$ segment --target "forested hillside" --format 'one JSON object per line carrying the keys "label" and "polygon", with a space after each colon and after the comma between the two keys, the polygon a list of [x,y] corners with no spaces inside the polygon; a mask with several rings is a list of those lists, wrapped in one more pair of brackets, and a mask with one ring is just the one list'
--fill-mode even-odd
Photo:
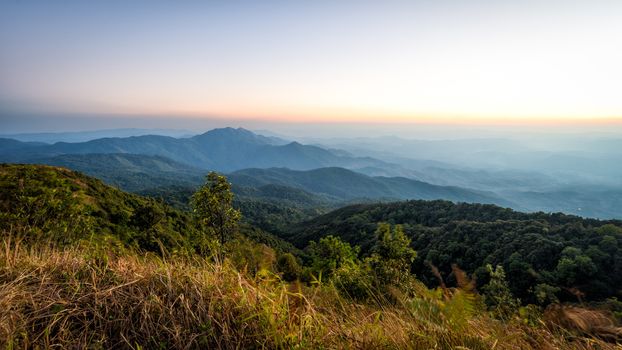
{"label": "forested hillside", "polygon": [[22,235],[27,240],[47,240],[64,243],[70,243],[94,237],[103,241],[108,239],[149,250],[158,250],[160,242],[168,247],[183,248],[191,248],[188,244],[196,234],[196,229],[187,215],[175,210],[154,200],[123,192],[105,185],[100,181],[63,168],[43,166],[0,165],[0,206],[2,214],[2,229],[10,231],[20,229],[27,232],[13,232],[16,236]]}
{"label": "forested hillside", "polygon": [[602,221],[561,214],[521,213],[491,205],[471,204],[456,204],[444,201],[410,201],[395,203],[359,205],[342,208],[309,221],[293,225],[284,232],[285,237],[301,247],[311,240],[316,240],[329,235],[340,237],[351,244],[361,246],[363,252],[369,251],[377,240],[376,230],[378,223],[383,222],[402,225],[418,255],[413,264],[413,270],[418,277],[430,285],[438,284],[438,276],[431,270],[430,266],[437,266],[446,282],[453,284],[452,263],[476,277],[479,285],[484,285],[489,281],[485,266],[498,264],[504,266],[512,293],[527,303],[548,303],[559,299],[567,301],[602,300],[612,296],[622,298],[622,221]]}

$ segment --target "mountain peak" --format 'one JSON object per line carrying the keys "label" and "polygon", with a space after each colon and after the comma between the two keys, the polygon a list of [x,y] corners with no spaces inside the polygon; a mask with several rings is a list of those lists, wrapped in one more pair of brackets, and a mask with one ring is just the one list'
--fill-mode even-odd
{"label": "mountain peak", "polygon": [[228,127],[224,127],[222,128],[216,128],[196,136],[218,135],[240,135],[255,136],[259,136],[246,129],[240,127],[238,128]]}
{"label": "mountain peak", "polygon": [[193,139],[198,140],[203,142],[208,141],[219,141],[235,143],[265,144],[271,144],[272,142],[269,138],[253,133],[253,132],[243,128],[223,127],[225,128],[216,128],[199,135],[193,137]]}
{"label": "mountain peak", "polygon": [[282,145],[286,143],[286,141],[275,137],[269,137],[262,135],[241,127],[236,128],[230,127],[226,127],[222,128],[216,128],[199,135],[193,137],[193,139],[203,143],[219,142],[235,144],[260,145]]}

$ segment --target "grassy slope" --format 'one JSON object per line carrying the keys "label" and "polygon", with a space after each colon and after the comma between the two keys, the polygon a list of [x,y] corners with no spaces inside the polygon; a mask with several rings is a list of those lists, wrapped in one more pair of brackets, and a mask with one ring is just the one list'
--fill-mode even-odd
{"label": "grassy slope", "polygon": [[[476,309],[463,307],[468,296],[461,290],[442,292],[421,290],[421,297],[403,304],[358,305],[341,298],[331,286],[308,287],[280,282],[276,276],[267,273],[254,277],[241,273],[229,264],[214,264],[198,258],[191,260],[164,260],[151,255],[126,254],[105,259],[89,257],[89,252],[76,249],[21,249],[7,246],[0,254],[0,341],[10,348],[54,347],[137,348],[210,348],[227,349],[250,348],[322,348],[453,349],[457,348],[478,349],[615,349],[615,345],[581,337],[563,337],[565,332],[552,325],[551,332],[538,323],[530,326],[517,321],[502,322],[490,318]],[[602,320],[599,315],[590,320]]]}

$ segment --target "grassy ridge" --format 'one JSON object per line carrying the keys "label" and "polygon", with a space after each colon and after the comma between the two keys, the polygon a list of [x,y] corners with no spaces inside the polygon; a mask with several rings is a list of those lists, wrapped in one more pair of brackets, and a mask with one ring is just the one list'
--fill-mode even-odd
{"label": "grassy ridge", "polygon": [[374,348],[451,349],[460,347],[470,349],[616,349],[615,345],[591,338],[572,336],[538,319],[532,326],[516,320],[504,322],[492,319],[478,310],[476,304],[469,304],[466,290],[432,291],[421,287],[420,296],[397,305],[379,302],[377,306],[355,304],[341,297],[331,285],[309,287],[281,282],[276,275],[266,272],[253,277],[240,272],[228,262],[213,263],[203,259],[170,260],[152,255],[126,254],[105,259],[89,257],[89,251],[73,248],[56,249],[52,248],[27,249],[12,246],[5,240],[0,260],[0,342],[10,348],[54,347],[135,348],[211,348],[226,349],[249,348]]}

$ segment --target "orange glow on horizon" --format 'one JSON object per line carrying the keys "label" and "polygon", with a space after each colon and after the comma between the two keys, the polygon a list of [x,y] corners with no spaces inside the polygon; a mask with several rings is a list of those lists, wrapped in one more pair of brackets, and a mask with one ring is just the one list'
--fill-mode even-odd
{"label": "orange glow on horizon", "polygon": [[212,111],[191,110],[181,109],[182,110],[154,111],[143,113],[131,113],[138,115],[151,115],[164,118],[172,116],[194,118],[198,119],[209,118],[227,120],[275,122],[298,124],[310,123],[333,124],[414,124],[439,125],[510,126],[515,125],[519,126],[590,125],[596,126],[609,125],[622,125],[622,116],[601,116],[597,117],[565,116],[507,116],[503,117],[460,115],[389,113],[366,111],[357,111],[351,112],[344,110],[299,111],[295,112],[289,112],[284,110],[263,112],[231,111],[220,110]]}

